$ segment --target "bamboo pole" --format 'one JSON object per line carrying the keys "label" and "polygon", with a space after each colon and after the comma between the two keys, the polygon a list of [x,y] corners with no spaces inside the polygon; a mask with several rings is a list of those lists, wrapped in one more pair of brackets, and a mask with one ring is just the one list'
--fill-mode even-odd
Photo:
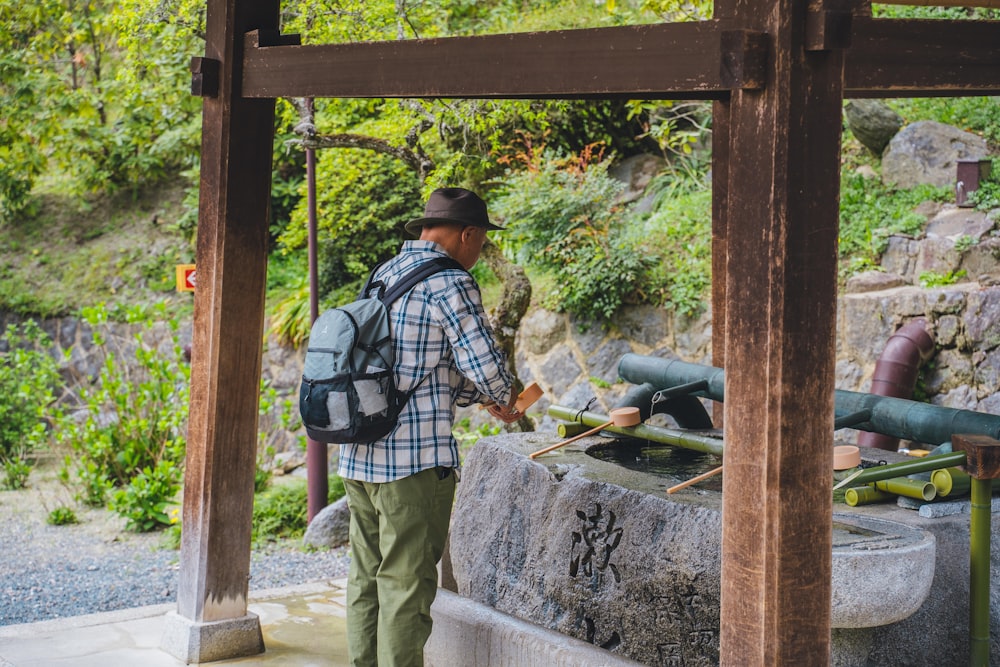
{"label": "bamboo pole", "polygon": [[954,452],[946,454],[926,456],[912,461],[904,461],[860,470],[844,479],[835,486],[834,490],[848,486],[858,486],[872,482],[883,480],[960,465],[965,463],[965,452]]}
{"label": "bamboo pole", "polygon": [[970,534],[970,665],[989,665],[990,657],[990,591],[991,523],[991,480],[972,477],[971,483]]}
{"label": "bamboo pole", "polygon": [[[683,447],[697,451],[722,456],[724,447],[722,439],[672,429],[641,424],[629,427],[609,426],[603,430],[610,432],[625,435],[642,440],[646,440]],[[591,426],[595,426],[607,421],[608,417],[593,412],[581,411],[566,407],[555,405],[551,405],[548,411],[550,416],[564,421],[581,423]]]}

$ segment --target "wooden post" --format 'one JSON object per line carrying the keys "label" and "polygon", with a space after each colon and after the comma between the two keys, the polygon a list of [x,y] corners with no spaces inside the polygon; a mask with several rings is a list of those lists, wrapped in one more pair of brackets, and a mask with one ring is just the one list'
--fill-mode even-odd
{"label": "wooden post", "polygon": [[261,653],[264,649],[259,620],[247,611],[253,493],[262,344],[274,106],[274,99],[243,99],[240,93],[244,33],[256,29],[278,30],[279,0],[208,0],[206,54],[194,72],[218,71],[217,90],[196,79],[194,91],[204,93],[198,237],[190,411],[184,491],[180,580],[177,611],[168,617],[162,648],[186,662],[204,662]]}
{"label": "wooden post", "polygon": [[767,84],[763,90],[735,89],[731,102],[725,292],[726,440],[723,512],[720,660],[723,665],[820,665],[829,663],[832,551],[831,481],[834,384],[838,206],[843,54],[839,49],[807,50],[808,0],[746,0],[736,6],[736,22],[743,28],[768,34]]}

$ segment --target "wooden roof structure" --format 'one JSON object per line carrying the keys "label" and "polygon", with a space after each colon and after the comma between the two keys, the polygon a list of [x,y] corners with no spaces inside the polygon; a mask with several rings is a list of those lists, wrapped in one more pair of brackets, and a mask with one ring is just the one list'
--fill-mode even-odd
{"label": "wooden roof structure", "polygon": [[[1000,22],[874,19],[864,0],[717,0],[711,21],[536,33],[335,45],[303,45],[279,32],[279,0],[208,0],[206,56],[192,60],[193,89],[204,98],[190,422],[184,498],[180,585],[176,618],[188,661],[214,660],[263,650],[259,627],[246,615],[264,298],[274,107],[276,97],[525,98],[692,98],[713,100],[713,363],[726,368],[726,472],[723,498],[721,664],[827,664],[830,658],[831,542],[830,470],[832,452],[839,174],[843,98],[1000,94]],[[211,648],[207,638],[221,629],[230,635],[224,649]]]}

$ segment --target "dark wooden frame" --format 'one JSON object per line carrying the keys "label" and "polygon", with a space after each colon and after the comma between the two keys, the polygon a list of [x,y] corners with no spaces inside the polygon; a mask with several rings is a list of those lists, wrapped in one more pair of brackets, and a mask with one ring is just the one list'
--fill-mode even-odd
{"label": "dark wooden frame", "polygon": [[246,614],[250,520],[263,317],[273,105],[275,97],[694,98],[714,100],[713,287],[714,356],[717,366],[725,362],[727,447],[724,488],[721,659],[723,664],[826,664],[830,657],[831,520],[829,489],[832,449],[840,126],[843,97],[998,94],[1000,86],[1000,23],[875,20],[863,2],[851,0],[716,0],[715,19],[709,22],[346,45],[299,45],[297,38],[278,35],[278,0],[209,0],[207,53],[193,62],[194,90],[205,96],[194,350],[179,614],[199,624]]}

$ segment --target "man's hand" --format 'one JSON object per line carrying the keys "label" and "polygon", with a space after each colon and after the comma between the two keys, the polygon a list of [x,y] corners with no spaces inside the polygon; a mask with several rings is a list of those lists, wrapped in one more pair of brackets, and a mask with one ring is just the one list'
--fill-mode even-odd
{"label": "man's hand", "polygon": [[491,415],[505,423],[512,423],[518,420],[523,414],[514,407],[518,396],[515,393],[511,398],[511,403],[505,406],[495,403],[487,404],[487,409]]}

